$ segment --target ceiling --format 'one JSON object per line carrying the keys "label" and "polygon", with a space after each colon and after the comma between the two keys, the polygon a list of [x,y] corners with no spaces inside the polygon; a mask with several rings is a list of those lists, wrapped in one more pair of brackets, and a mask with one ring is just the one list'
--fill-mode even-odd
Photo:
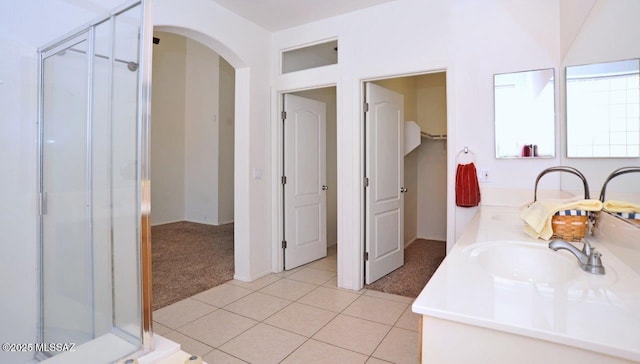
{"label": "ceiling", "polygon": [[213,0],[222,6],[270,31],[276,31],[285,29],[322,19],[323,19],[396,0]]}

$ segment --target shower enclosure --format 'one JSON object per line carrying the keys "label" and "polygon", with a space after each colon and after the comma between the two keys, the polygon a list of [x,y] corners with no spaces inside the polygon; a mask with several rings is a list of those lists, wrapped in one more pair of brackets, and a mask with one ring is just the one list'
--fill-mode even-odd
{"label": "shower enclosure", "polygon": [[40,213],[40,310],[38,343],[46,344],[35,348],[37,360],[66,363],[108,363],[122,358],[138,356],[151,350],[150,303],[150,278],[148,180],[148,111],[150,26],[143,26],[149,11],[147,2],[138,0],[124,4],[106,16],[64,38],[40,49],[39,141]]}

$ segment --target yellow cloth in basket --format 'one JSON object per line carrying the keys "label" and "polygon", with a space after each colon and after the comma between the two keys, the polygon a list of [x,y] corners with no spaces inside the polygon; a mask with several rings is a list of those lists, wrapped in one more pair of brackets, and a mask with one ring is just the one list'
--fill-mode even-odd
{"label": "yellow cloth in basket", "polygon": [[619,213],[617,212],[626,213],[640,213],[640,205],[629,202],[624,201],[610,200],[606,200],[603,205],[603,209],[610,212]]}
{"label": "yellow cloth in basket", "polygon": [[552,223],[552,218],[557,211],[565,210],[600,211],[603,207],[602,202],[596,199],[585,199],[567,202],[567,200],[540,200],[535,202],[523,211],[519,216],[526,222],[525,231],[529,236],[536,238],[541,238],[545,240],[549,240],[553,234]]}

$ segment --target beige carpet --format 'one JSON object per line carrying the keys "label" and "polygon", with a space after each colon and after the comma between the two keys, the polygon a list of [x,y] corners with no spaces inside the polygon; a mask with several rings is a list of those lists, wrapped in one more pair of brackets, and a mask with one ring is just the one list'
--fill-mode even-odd
{"label": "beige carpet", "polygon": [[176,222],[152,227],[152,271],[153,311],[221,284],[233,278],[234,270],[234,245],[233,224],[216,226],[187,222]]}
{"label": "beige carpet", "polygon": [[446,243],[442,241],[419,239],[410,244],[405,250],[404,257],[404,265],[387,275],[371,284],[365,286],[364,288],[408,297],[416,298],[427,283],[445,257],[446,251]]}
{"label": "beige carpet", "polygon": [[[152,227],[152,264],[153,310],[161,308],[221,284],[232,279],[234,273],[233,224],[216,226],[187,222],[179,222]],[[418,239],[405,249],[405,265],[364,288],[415,298],[426,284],[444,258],[446,249],[446,242]]]}

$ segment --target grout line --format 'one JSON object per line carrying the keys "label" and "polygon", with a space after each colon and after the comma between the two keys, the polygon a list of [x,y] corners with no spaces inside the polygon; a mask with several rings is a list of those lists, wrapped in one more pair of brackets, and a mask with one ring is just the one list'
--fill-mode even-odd
{"label": "grout line", "polygon": [[[396,327],[404,329],[404,328],[397,326],[397,325],[400,320],[405,314],[408,310],[412,315],[413,313],[411,309],[411,305],[409,305],[402,313],[398,318],[393,325],[395,327]],[[406,330],[416,332],[420,330],[413,331],[415,330],[405,329]]]}
{"label": "grout line", "polygon": [[281,360],[278,362],[280,363],[284,362],[286,359],[298,350],[305,344],[312,339],[310,337],[308,338],[304,337],[307,339],[305,341],[293,350],[288,354]]}
{"label": "grout line", "polygon": [[[271,273],[258,279],[252,282],[245,282],[234,280],[229,281],[224,283],[228,283],[234,286],[247,289],[256,292],[284,278],[285,277],[280,277],[273,273]],[[257,281],[261,279],[267,278],[268,277],[273,277],[277,279],[273,281],[257,288],[248,287],[248,286]],[[238,282],[242,282],[239,285]],[[237,283],[232,283],[235,281]]]}
{"label": "grout line", "polygon": [[[234,314],[254,321],[255,323],[249,327],[216,347],[194,338],[187,334],[167,326],[157,321],[156,322],[174,331],[213,349],[204,355],[212,353],[216,350],[244,362],[244,360],[232,354],[226,352],[219,348],[261,324],[293,334],[303,337],[305,340],[282,359],[284,361],[312,339],[330,346],[365,356],[367,361],[373,358],[375,359],[382,360],[373,356],[375,352],[389,335],[394,327],[409,332],[416,332],[414,331],[395,326],[398,322],[407,311],[411,309],[411,303],[399,302],[398,300],[390,299],[384,297],[385,292],[381,292],[383,297],[367,295],[367,297],[403,304],[407,306],[391,325],[344,313],[351,306],[369,290],[363,289],[359,291],[348,290],[337,287],[325,286],[326,283],[335,278],[335,275],[322,283],[313,283],[290,278],[291,274],[295,273],[307,268],[315,269],[320,271],[336,273],[336,272],[308,266],[305,265],[285,276],[271,274],[278,279],[270,283],[256,289],[240,285],[235,285],[229,282],[224,282],[238,287],[247,289],[253,291],[221,307],[217,307],[206,302],[194,298],[195,301],[203,303],[214,308],[214,310],[187,323],[179,327],[180,329],[188,324],[201,319],[205,316],[218,310],[223,310],[228,313]],[[314,337],[321,331],[326,328],[329,324],[337,319],[340,315],[386,326],[388,330],[384,336],[369,355],[323,341]],[[316,330],[310,337],[264,322],[293,304],[294,302],[312,308],[317,309],[334,314],[333,318]],[[226,307],[256,292],[269,296],[289,301],[287,305],[279,309],[262,320],[258,320],[235,312],[229,311]],[[355,294],[359,296],[338,312],[327,309],[323,307],[318,307],[300,302],[300,300],[315,291],[322,287],[323,288]],[[294,281],[308,284],[316,286],[295,300],[289,299],[260,291],[285,278]]]}
{"label": "grout line", "polygon": [[[221,352],[234,358],[238,360],[239,360],[244,363],[249,363],[244,360],[232,354],[218,348],[214,348],[214,352],[216,350]],[[211,362],[210,362],[207,364],[216,364]]]}
{"label": "grout line", "polygon": [[192,298],[195,300],[199,302],[204,303],[216,308],[217,309],[221,309],[246,297],[254,293],[256,291],[249,293],[248,294],[229,302],[221,307],[218,307],[207,302],[196,298]]}
{"label": "grout line", "polygon": [[[212,349],[213,350],[211,351],[216,350],[216,348],[209,344],[202,342],[202,341],[187,334],[176,330],[171,331],[176,333],[187,337],[208,347]],[[185,351],[184,350],[182,347],[182,343],[177,343],[181,345],[181,350]],[[173,340],[169,338],[166,339],[174,341]],[[161,335],[164,337],[167,337],[163,335]],[[192,354],[194,353],[190,353],[188,354]]]}
{"label": "grout line", "polygon": [[[360,352],[347,348],[340,346],[321,340],[322,339],[312,337],[310,340],[312,339],[321,343],[338,348],[352,352],[362,355],[368,358],[372,355],[373,355],[373,351],[371,354],[367,354]],[[375,348],[374,351],[375,353]]]}
{"label": "grout line", "polygon": [[305,342],[285,357],[280,363],[287,359],[287,358],[301,347],[308,342],[312,340],[324,344],[343,350],[360,355],[364,356],[368,359],[365,362],[372,357],[372,356],[346,348],[322,341],[316,338],[310,337],[305,341]]}
{"label": "grout line", "polygon": [[[398,295],[390,293],[379,291],[372,289],[368,289],[367,287],[366,291],[370,291],[377,292],[378,295],[375,294],[371,295],[366,295],[368,296],[394,302],[407,304],[412,305],[414,301],[418,298],[416,296],[416,298],[405,296]],[[409,303],[405,302],[399,302],[401,301],[396,299],[390,298],[385,298],[386,295],[390,295],[398,297],[407,298],[413,300]]]}
{"label": "grout line", "polygon": [[225,308],[221,308],[221,310],[223,310],[229,313],[233,314],[259,322],[259,323],[274,315],[274,314],[279,312],[290,305],[295,301],[286,300],[286,301],[290,301],[286,305],[276,311],[272,314],[271,314],[264,319],[262,319],[262,320],[243,315],[243,314],[237,312],[231,311]]}
{"label": "grout line", "polygon": [[164,326],[169,328],[172,330],[176,330],[185,326],[191,323],[201,319],[206,316],[220,309],[214,306],[210,305],[208,305],[215,308],[215,309],[200,316],[177,327],[175,328],[173,328],[167,325],[162,323],[163,322],[156,321]]}
{"label": "grout line", "polygon": [[385,340],[387,338],[394,327],[392,326],[387,332],[384,336],[376,346],[370,355],[371,355],[372,358],[373,356],[380,346]]}
{"label": "grout line", "polygon": [[255,320],[251,319],[256,322],[255,324],[237,334],[226,341],[223,342],[215,348],[219,350],[222,346],[247,332],[262,322]]}
{"label": "grout line", "polygon": [[[294,302],[300,299],[320,286],[312,283],[303,282],[285,278],[284,278],[280,280],[282,280],[286,279],[293,282],[297,283],[301,283],[310,285],[315,286],[315,287],[310,290],[309,291],[304,293],[302,296],[295,299]],[[257,292],[265,294],[274,297],[288,300],[292,300],[291,299],[279,296],[276,295],[271,293],[261,291],[264,289],[271,286],[271,285],[265,287],[258,291]],[[274,284],[281,281],[279,281],[272,283]]]}

